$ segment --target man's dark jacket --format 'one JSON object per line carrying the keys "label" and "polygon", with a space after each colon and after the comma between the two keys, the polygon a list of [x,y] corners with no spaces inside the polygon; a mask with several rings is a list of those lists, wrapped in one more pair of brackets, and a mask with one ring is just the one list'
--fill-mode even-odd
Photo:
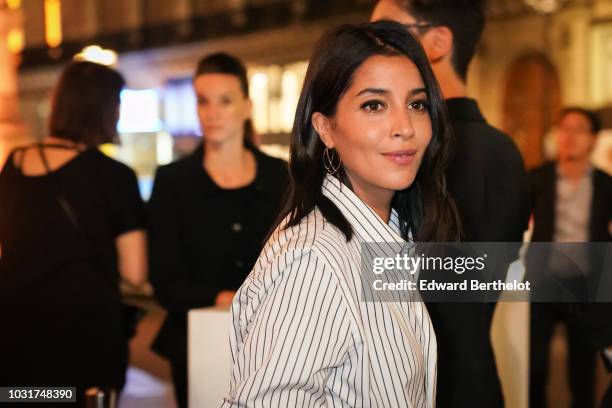
{"label": "man's dark jacket", "polygon": [[[547,264],[549,257],[548,253],[554,248],[541,247],[536,249],[530,247],[527,258],[527,277],[535,286],[531,293],[532,297],[540,301],[557,297],[561,299],[574,299],[581,302],[590,301],[600,294],[606,275],[601,275],[601,271],[605,270],[603,252],[606,244],[598,244],[611,242],[610,223],[612,219],[612,178],[601,170],[593,169],[591,178],[592,192],[591,204],[589,209],[588,232],[587,242],[599,243],[588,247],[590,271],[585,276],[581,273],[573,274],[571,278],[562,279],[548,270]],[[544,165],[530,172],[529,177],[531,200],[533,204],[534,227],[531,242],[553,242],[556,221],[557,185],[558,178],[555,161]],[[556,251],[565,251],[560,247],[555,247]]]}
{"label": "man's dark jacket", "polygon": [[[532,242],[553,242],[555,219],[556,185],[557,177],[556,170],[556,163],[549,163],[529,173],[529,178],[532,194],[533,209],[535,221]],[[612,177],[598,169],[594,169],[592,178],[593,194],[591,203],[589,225],[589,242],[612,242],[610,227],[612,220]],[[592,303],[583,305],[581,310],[575,310],[574,317],[584,328],[581,332],[584,338],[584,342],[593,347],[599,349],[612,345],[612,303]]]}
{"label": "man's dark jacket", "polygon": [[[534,229],[532,237],[532,242],[552,242],[554,237],[555,219],[556,187],[557,182],[556,163],[552,162],[544,165],[530,172],[529,177],[532,198],[534,219]],[[602,349],[612,345],[612,303],[606,302],[592,302],[574,306],[572,310],[572,318],[579,327],[580,340],[587,345],[596,349]],[[610,230],[612,219],[612,177],[598,169],[594,169],[592,179],[593,194],[591,203],[589,225],[589,242],[612,242],[612,234]],[[612,404],[612,384],[606,395],[607,404]],[[608,364],[608,370],[612,369]]]}
{"label": "man's dark jacket", "polygon": [[[521,242],[523,233],[527,228],[530,211],[528,183],[522,158],[512,139],[487,123],[474,100],[466,98],[455,98],[447,100],[451,126],[455,135],[455,144],[447,175],[449,189],[457,204],[462,222],[465,242]],[[438,365],[437,408],[454,407],[503,407],[503,398],[490,338],[491,324],[495,303],[427,303],[436,334],[438,345]]]}
{"label": "man's dark jacket", "polygon": [[[530,172],[529,177],[533,207],[533,213],[535,221],[531,242],[553,242],[555,222],[556,184],[557,180],[556,163],[548,163]],[[612,240],[609,229],[609,223],[612,216],[612,178],[601,170],[594,168],[592,177],[593,189],[589,227],[589,242],[608,242]]]}

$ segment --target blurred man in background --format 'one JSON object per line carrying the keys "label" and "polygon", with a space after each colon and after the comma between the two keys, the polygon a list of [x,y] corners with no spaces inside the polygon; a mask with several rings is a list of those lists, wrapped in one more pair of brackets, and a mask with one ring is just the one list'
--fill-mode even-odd
{"label": "blurred man in background", "polygon": [[[608,242],[612,240],[609,228],[612,217],[612,178],[592,165],[590,160],[597,136],[601,128],[600,121],[595,113],[581,108],[565,108],[561,114],[556,135],[557,161],[546,164],[530,173],[530,180],[534,214],[533,242]],[[612,328],[602,324],[607,305],[584,306],[573,303],[544,302],[531,304],[530,373],[530,406],[535,407],[546,407],[546,386],[548,375],[550,344],[556,323],[560,321],[567,325],[569,349],[568,372],[573,407],[594,407],[595,390],[595,345],[600,348],[609,344],[605,336],[612,337]],[[569,276],[562,281],[575,286],[581,276]],[[597,341],[584,340],[593,331],[600,333]],[[596,272],[591,259],[586,258],[584,272],[591,268]],[[554,269],[553,265],[549,265],[549,269]],[[609,318],[606,324],[612,324]]]}
{"label": "blurred man in background", "polygon": [[[451,124],[455,134],[455,147],[447,173],[448,189],[456,201],[463,226],[463,242],[520,242],[527,225],[530,211],[527,179],[520,153],[510,138],[487,123],[474,99],[467,98],[466,83],[469,64],[473,57],[485,23],[484,0],[381,0],[376,3],[371,20],[388,19],[400,22],[421,41],[446,100]],[[491,325],[495,303],[428,303],[428,309],[436,332],[438,344],[438,378],[437,407],[503,407],[503,398],[490,338]],[[505,273],[503,266],[498,272]]]}

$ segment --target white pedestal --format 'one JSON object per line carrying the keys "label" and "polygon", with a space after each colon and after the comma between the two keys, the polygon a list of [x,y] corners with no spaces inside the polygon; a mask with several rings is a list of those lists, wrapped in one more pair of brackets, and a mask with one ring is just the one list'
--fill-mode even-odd
{"label": "white pedestal", "polygon": [[220,308],[213,307],[190,310],[188,318],[188,368],[189,408],[197,408],[220,407],[223,398],[229,393],[231,361],[229,342],[229,331],[231,316],[228,308]]}
{"label": "white pedestal", "polygon": [[[529,303],[521,301],[509,301],[512,294],[504,293],[501,298],[507,300],[498,302],[492,323],[491,336],[499,375],[503,391],[506,408],[527,408],[529,395],[529,333],[530,311]],[[523,265],[517,261],[510,265],[507,281],[522,280],[525,272]],[[523,299],[529,296],[523,293]]]}

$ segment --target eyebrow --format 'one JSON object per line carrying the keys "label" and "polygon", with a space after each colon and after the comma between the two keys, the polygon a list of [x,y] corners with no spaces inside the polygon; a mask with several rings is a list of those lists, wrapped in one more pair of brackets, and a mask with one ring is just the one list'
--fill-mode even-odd
{"label": "eyebrow", "polygon": [[[357,93],[356,96],[360,96],[362,95],[371,93],[372,94],[388,94],[390,91],[386,89],[380,88],[366,88]],[[413,96],[422,93],[426,93],[426,88],[422,87],[423,88],[416,88],[410,91],[410,96]]]}
{"label": "eyebrow", "polygon": [[[218,95],[220,98],[232,98],[233,96],[234,95],[230,92],[226,92],[228,93],[225,93]],[[206,98],[211,99],[206,96],[196,91],[195,90],[195,94],[197,98]]]}

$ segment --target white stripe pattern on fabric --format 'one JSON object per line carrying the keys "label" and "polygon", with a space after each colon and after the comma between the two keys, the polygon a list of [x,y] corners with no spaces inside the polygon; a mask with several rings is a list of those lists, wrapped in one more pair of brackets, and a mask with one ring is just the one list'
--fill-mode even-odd
{"label": "white stripe pattern on fabric", "polygon": [[341,231],[325,220],[319,210],[315,209],[296,226],[277,229],[266,244],[253,270],[235,296],[232,306],[232,326],[230,332],[232,363],[230,392],[221,407],[435,407],[436,365],[437,351],[434,330],[423,302],[362,302],[361,273],[361,244],[387,242],[407,245],[398,234],[398,221],[396,215],[386,224],[348,188],[329,175],[324,182],[323,192],[340,210],[352,226],[355,234],[348,243]]}

